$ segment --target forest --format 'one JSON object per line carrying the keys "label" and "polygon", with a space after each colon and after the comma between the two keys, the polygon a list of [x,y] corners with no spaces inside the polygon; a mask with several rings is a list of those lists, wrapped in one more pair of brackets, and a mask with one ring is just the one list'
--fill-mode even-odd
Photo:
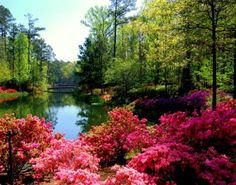
{"label": "forest", "polygon": [[[88,103],[78,108],[83,119],[76,122],[87,131],[77,133],[77,138],[67,139],[65,133],[54,133],[55,124],[36,115],[28,115],[21,119],[14,114],[6,114],[0,118],[0,181],[6,177],[4,182],[24,184],[101,185],[235,185],[236,181],[236,42],[236,0],[145,0],[137,11],[136,0],[109,0],[109,6],[92,6],[87,12],[81,23],[90,30],[83,44],[78,46],[78,61],[64,61],[56,59],[53,49],[39,34],[46,29],[37,25],[37,20],[31,14],[27,14],[28,26],[17,24],[9,10],[0,4],[0,95],[20,91],[25,91],[31,94],[46,91],[55,84],[77,84],[72,96],[66,97],[66,105],[77,104],[77,100]],[[60,101],[55,99],[44,101],[45,106],[51,104],[55,113],[54,102],[62,104],[63,97],[57,91]],[[103,123],[88,125],[87,121],[103,120],[104,110],[108,111],[108,116]],[[97,107],[101,106],[107,108],[97,113],[88,109],[87,105]],[[87,114],[96,115],[95,119],[86,118]],[[61,113],[66,116],[69,109]],[[32,103],[37,100],[31,99]]]}
{"label": "forest", "polygon": [[231,0],[223,1],[190,1],[186,0],[176,1],[170,1],[157,0],[153,1],[146,1],[141,10],[138,14],[131,14],[135,7],[135,1],[113,1],[109,7],[94,7],[89,10],[83,22],[87,26],[90,28],[90,34],[83,46],[80,46],[79,64],[79,74],[81,78],[81,83],[86,85],[89,89],[103,86],[107,84],[112,85],[118,85],[123,94],[127,94],[130,91],[150,85],[154,85],[154,88],[164,88],[165,95],[182,95],[194,89],[213,88],[213,103],[214,109],[216,102],[216,89],[218,88],[226,92],[233,93],[236,97],[236,72],[235,68],[236,64],[235,33],[235,1]]}
{"label": "forest", "polygon": [[40,32],[45,31],[45,28],[36,26],[38,19],[33,17],[33,15],[29,14],[24,15],[27,22],[27,26],[21,25],[23,24],[16,23],[15,19],[11,13],[8,9],[1,5],[0,6],[0,35],[1,33],[0,42],[0,84],[11,88],[15,88],[21,91],[26,91],[34,93],[40,91],[46,91],[48,87],[54,83],[67,83],[75,81],[74,72],[75,62],[66,62],[57,60],[51,46],[47,44],[45,40],[40,36]]}

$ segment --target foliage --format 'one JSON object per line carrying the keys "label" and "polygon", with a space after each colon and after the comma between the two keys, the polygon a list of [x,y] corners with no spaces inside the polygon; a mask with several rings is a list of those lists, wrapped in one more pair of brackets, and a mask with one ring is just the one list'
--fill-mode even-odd
{"label": "foliage", "polygon": [[0,67],[1,65],[0,72],[0,83],[3,83],[10,80],[12,78],[10,70],[7,64],[8,63],[3,62],[5,61],[0,60]]}
{"label": "foliage", "polygon": [[44,119],[40,119],[36,116],[29,115],[25,118],[20,119],[16,119],[13,115],[6,115],[0,119],[0,138],[1,136],[0,145],[0,152],[1,156],[0,160],[1,172],[6,171],[4,172],[9,172],[8,157],[9,155],[8,151],[9,147],[7,143],[7,134],[10,130],[14,135],[12,138],[13,148],[12,155],[13,159],[13,169],[14,173],[19,174],[23,170],[27,168],[27,165],[30,159],[37,157],[49,146],[51,140],[53,139],[52,135],[52,131],[50,123],[46,123]]}
{"label": "foliage", "polygon": [[134,61],[123,60],[121,59],[116,59],[113,64],[109,67],[107,71],[106,70],[105,79],[106,83],[116,85],[121,85],[122,92],[126,93],[124,94],[126,95],[129,89],[133,87],[136,82],[138,77],[137,74],[138,74],[138,70],[137,66]]}
{"label": "foliage", "polygon": [[202,108],[206,107],[207,103],[207,99],[210,95],[209,91],[202,90],[200,91],[190,92],[189,94],[183,97],[177,98],[163,98],[145,99],[137,101],[135,105],[135,112],[141,117],[145,117],[150,121],[156,122],[160,116],[164,114],[165,113],[173,113],[177,111],[185,111],[189,113],[190,114],[195,111],[199,112]]}

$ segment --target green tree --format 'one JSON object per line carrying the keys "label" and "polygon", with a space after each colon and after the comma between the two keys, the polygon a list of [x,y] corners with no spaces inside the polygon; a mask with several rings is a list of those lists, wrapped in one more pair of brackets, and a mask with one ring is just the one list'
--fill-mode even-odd
{"label": "green tree", "polygon": [[110,10],[113,18],[114,24],[113,22],[114,27],[113,29],[114,33],[113,50],[113,58],[116,58],[116,48],[117,34],[117,30],[118,26],[123,24],[126,23],[127,23],[127,19],[126,14],[135,9],[136,1],[136,0],[127,1],[125,0],[109,0],[111,1]]}
{"label": "green tree", "polygon": [[28,39],[26,34],[22,33],[20,33],[17,38],[16,43],[16,68],[15,73],[16,71],[15,78],[19,85],[21,90],[21,88],[22,84],[27,82],[29,79],[29,67],[27,58],[28,52]]}

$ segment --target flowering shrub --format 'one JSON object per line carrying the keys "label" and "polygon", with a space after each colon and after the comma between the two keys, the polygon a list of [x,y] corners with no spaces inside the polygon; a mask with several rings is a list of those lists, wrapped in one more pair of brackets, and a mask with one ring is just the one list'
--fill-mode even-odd
{"label": "flowering shrub", "polygon": [[[144,153],[140,154],[135,157],[129,162],[128,166],[134,168],[140,172],[145,173],[151,176],[153,180],[158,184],[162,184],[171,183],[172,181],[181,183],[183,177],[185,177],[184,181],[188,184],[193,184],[192,181],[194,182],[196,174],[198,167],[195,163],[191,154],[194,150],[190,147],[182,144],[172,143],[165,144],[158,144],[149,148],[144,150]],[[191,178],[188,180],[189,174],[191,171]]]}
{"label": "flowering shrub", "polygon": [[105,185],[155,185],[155,183],[151,180],[147,174],[141,173],[134,169],[133,168],[125,167],[114,166],[113,169],[117,171],[115,177],[110,178],[105,181],[104,184]]}
{"label": "flowering shrub", "polygon": [[[42,178],[48,175],[53,175],[58,183],[71,185],[75,184],[116,185],[151,185],[158,184],[162,185],[189,184],[224,185],[228,184],[233,185],[236,180],[235,150],[236,146],[236,101],[231,100],[226,103],[221,103],[217,105],[217,111],[212,111],[211,109],[203,110],[199,113],[194,111],[192,115],[184,112],[176,112],[172,114],[166,114],[160,117],[160,125],[148,127],[145,119],[140,120],[131,112],[122,108],[117,108],[109,113],[110,119],[107,123],[93,128],[86,134],[73,141],[67,140],[60,135],[56,135],[49,141],[49,148],[43,151],[38,157],[31,160],[35,174],[34,178]],[[112,168],[117,172],[114,176],[102,181],[97,172],[100,168],[99,163],[103,165],[110,165],[116,163],[122,164],[125,166]],[[130,161],[126,160],[128,154]],[[4,165],[0,165],[0,169],[4,167]]]}
{"label": "flowering shrub", "polygon": [[192,118],[186,121],[181,124],[177,134],[178,140],[181,142],[202,150],[208,148],[212,146],[219,152],[223,154],[231,155],[235,154],[236,150],[236,131],[235,133],[236,127],[236,101],[233,100],[226,103],[221,103],[217,105],[217,111],[213,111],[210,109],[203,111],[201,116],[199,117]]}
{"label": "flowering shrub", "polygon": [[[81,180],[81,183],[83,182],[83,178],[80,177],[88,175],[88,181],[93,177],[97,176],[91,173],[98,170],[98,166],[99,160],[89,152],[90,148],[87,144],[79,140],[72,141],[62,138],[58,140],[54,139],[51,143],[51,147],[45,151],[37,158],[30,161],[33,166],[35,172],[34,177],[37,178],[41,178],[45,176],[52,175],[56,175],[56,179],[60,180],[63,182],[73,183]],[[75,176],[72,178],[71,180],[71,176]]]}
{"label": "flowering shrub", "polygon": [[76,171],[72,170],[65,168],[67,169],[59,169],[56,175],[55,179],[62,185],[62,184],[67,185],[102,185],[102,183],[100,180],[100,179],[99,175],[95,174],[96,173],[91,173],[89,170],[85,169],[77,169]]}
{"label": "flowering shrub", "polygon": [[90,145],[93,153],[97,155],[101,160],[101,164],[124,163],[125,161],[124,157],[127,149],[127,145],[125,145],[127,140],[127,136],[133,132],[139,129],[146,129],[145,125],[146,121],[145,119],[139,120],[137,116],[134,116],[132,112],[122,108],[117,108],[110,112],[109,111],[110,120],[108,123],[92,128],[88,133],[88,134],[84,136],[84,141]]}
{"label": "flowering shrub", "polygon": [[27,163],[30,159],[38,156],[43,151],[48,147],[52,139],[53,139],[52,134],[51,123],[46,123],[44,119],[40,119],[36,116],[29,115],[25,118],[20,119],[16,119],[13,115],[6,115],[2,118],[0,118],[0,172],[4,171],[8,172],[8,158],[9,154],[8,151],[8,147],[6,132],[11,131],[16,134],[12,138],[13,169],[16,174],[21,172],[21,170],[25,168]]}
{"label": "flowering shrub", "polygon": [[202,90],[200,91],[190,92],[190,94],[186,96],[179,98],[168,98],[150,99],[146,99],[138,101],[135,106],[135,113],[137,113],[140,117],[144,117],[148,119],[150,121],[156,122],[160,116],[164,114],[165,113],[173,113],[179,111],[184,111],[190,114],[196,110],[199,112],[200,110],[206,106],[207,101],[206,101],[209,96],[210,96],[210,92],[208,91]]}

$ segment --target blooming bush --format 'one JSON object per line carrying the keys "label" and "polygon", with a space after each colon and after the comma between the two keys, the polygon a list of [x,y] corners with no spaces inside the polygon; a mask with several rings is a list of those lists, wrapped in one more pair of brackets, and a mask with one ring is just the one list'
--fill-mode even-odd
{"label": "blooming bush", "polygon": [[84,141],[90,145],[93,153],[97,155],[101,160],[101,164],[104,164],[125,163],[125,155],[128,149],[126,143],[128,135],[140,129],[146,129],[145,125],[146,121],[145,119],[139,120],[137,116],[134,116],[132,112],[122,108],[117,108],[110,112],[109,111],[110,120],[109,122],[93,128],[89,131],[87,135],[84,136]]}
{"label": "blooming bush", "polygon": [[[172,143],[168,143],[166,144],[158,144],[149,148],[144,150],[144,153],[140,154],[135,157],[129,162],[128,166],[133,168],[142,173],[145,173],[151,176],[153,180],[158,184],[162,184],[171,183],[172,181],[181,183],[183,176],[186,184],[192,184],[196,178],[198,167],[195,163],[194,158],[190,155],[194,150],[190,147],[182,144]],[[188,179],[189,176],[191,172],[191,178]]]}
{"label": "blooming bush", "polygon": [[232,156],[236,151],[236,131],[235,133],[236,127],[236,101],[230,101],[226,103],[221,103],[217,105],[217,111],[213,111],[210,109],[203,111],[201,116],[189,119],[181,124],[178,130],[178,140],[181,142],[202,150],[206,149],[212,146],[220,153],[225,154]]}
{"label": "blooming bush", "polygon": [[[41,178],[45,176],[52,175],[56,175],[56,179],[60,180],[63,182],[73,183],[79,181],[83,182],[80,176],[86,176],[86,174],[90,174],[87,180],[92,178],[92,177],[97,175],[91,173],[98,170],[99,159],[95,156],[94,156],[89,152],[90,148],[87,144],[78,139],[74,141],[67,140],[63,138],[60,139],[54,139],[51,143],[51,147],[45,151],[37,158],[30,161],[33,166],[35,172],[34,177],[37,178]],[[73,179],[69,178],[73,175]],[[91,178],[90,177],[91,174]]]}
{"label": "blooming bush", "polygon": [[[151,126],[146,125],[146,119],[139,120],[133,113],[123,108],[117,108],[109,113],[110,119],[107,123],[94,127],[86,134],[81,134],[79,138],[72,141],[64,139],[62,135],[57,134],[52,138],[51,131],[46,124],[41,120],[43,128],[48,129],[48,139],[46,144],[27,141],[24,137],[21,142],[19,138],[20,147],[14,149],[16,156],[20,159],[24,159],[25,154],[20,151],[27,151],[30,155],[35,178],[42,178],[49,175],[54,177],[59,184],[67,184],[72,185],[76,184],[114,185],[152,185],[156,184],[163,185],[186,184],[225,185],[234,185],[236,181],[236,166],[235,162],[236,142],[236,100],[230,100],[230,101],[218,104],[217,111],[212,111],[211,109],[201,110],[201,113],[196,111],[191,114],[184,112],[177,112],[161,116],[159,125]],[[36,126],[40,119],[30,116],[25,119],[18,120],[10,116],[0,119],[0,132],[1,138],[9,128],[14,132],[21,130],[34,133],[33,127],[31,122],[36,121]],[[101,178],[99,171],[103,165],[112,165],[116,163],[124,165],[112,167],[116,172],[116,174],[105,179]],[[0,139],[0,153],[4,155],[7,151],[7,145]],[[27,120],[31,123],[29,130],[20,126]],[[0,169],[4,170],[6,166],[1,160]],[[6,125],[10,127],[6,129],[1,129],[6,127]],[[29,138],[33,136],[28,135]]]}
{"label": "blooming bush", "polygon": [[195,111],[200,112],[201,109],[205,107],[207,102],[207,98],[210,96],[210,92],[205,90],[200,90],[202,91],[196,91],[192,92],[191,91],[189,95],[179,98],[169,98],[149,99],[144,99],[137,102],[135,106],[135,113],[137,113],[140,117],[144,117],[148,119],[150,121],[157,122],[159,117],[164,114],[167,113],[173,113],[178,111],[182,111],[186,112],[190,114]]}
{"label": "blooming bush", "polygon": [[2,118],[0,118],[0,172],[9,172],[8,165],[8,158],[9,154],[8,152],[9,148],[7,141],[7,135],[8,131],[12,131],[13,134],[15,134],[12,138],[13,169],[16,174],[21,172],[21,170],[27,167],[26,163],[27,164],[31,158],[38,157],[41,152],[45,150],[45,148],[49,147],[51,140],[53,139],[52,134],[51,123],[46,123],[44,119],[40,119],[36,116],[29,115],[25,118],[20,119],[16,119],[13,115],[6,115]]}
{"label": "blooming bush", "polygon": [[133,168],[125,167],[114,166],[113,169],[117,171],[115,177],[109,178],[104,182],[104,185],[155,185],[154,181],[152,181],[147,174],[141,173],[134,169]]}

